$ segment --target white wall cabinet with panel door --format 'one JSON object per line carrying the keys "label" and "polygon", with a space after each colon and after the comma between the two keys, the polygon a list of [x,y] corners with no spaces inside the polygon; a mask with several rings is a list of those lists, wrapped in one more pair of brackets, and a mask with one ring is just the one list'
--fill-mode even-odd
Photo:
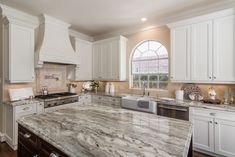
{"label": "white wall cabinet with panel door", "polygon": [[127,39],[124,37],[121,36],[117,37],[103,40],[97,41],[93,43],[93,79],[101,80],[105,80],[122,81],[126,80],[126,45]]}
{"label": "white wall cabinet with panel door", "polygon": [[212,30],[212,21],[205,21],[198,23],[194,24],[191,26],[192,30],[191,55],[191,80],[194,81],[211,81],[212,77]]}
{"label": "white wall cabinet with panel door", "polygon": [[[182,82],[205,83],[235,83],[235,71],[234,34],[235,21],[234,20],[234,8],[225,10],[206,15],[201,16],[174,23],[168,25],[171,29],[171,44],[172,42],[171,51],[171,81],[176,82]],[[189,68],[190,70],[186,69]]]}
{"label": "white wall cabinet with panel door", "polygon": [[35,25],[30,25],[32,24],[25,23],[16,19],[5,17],[3,20],[3,43],[5,67],[5,80],[11,83],[19,83],[32,82],[34,79],[34,33]]}
{"label": "white wall cabinet with panel door", "polygon": [[201,151],[205,153],[209,153],[221,155],[229,157],[235,157],[235,138],[234,134],[235,130],[235,114],[232,112],[222,111],[209,109],[197,108],[190,108],[190,118],[193,125],[193,145],[195,149]]}
{"label": "white wall cabinet with panel door", "polygon": [[235,15],[230,15],[232,16],[227,16],[215,19],[213,22],[214,24],[214,34],[213,32],[214,37],[213,44],[214,42],[213,49],[213,57],[214,55],[213,62],[213,80],[216,82],[229,82],[234,82],[235,80],[235,54],[234,49],[235,39],[234,41],[235,34],[235,30],[234,32],[235,26],[235,19],[234,21]]}
{"label": "white wall cabinet with panel door", "polygon": [[191,30],[190,26],[182,26],[184,27],[180,27],[172,29],[171,30],[171,48],[172,46],[171,55],[171,80],[174,81],[185,81],[190,80],[190,61],[189,63],[190,57],[190,28]]}
{"label": "white wall cabinet with panel door", "polygon": [[92,80],[92,43],[88,41],[73,37],[72,40],[72,44],[74,48],[76,53],[78,54],[77,56],[79,61],[79,65],[78,67],[72,66],[68,66],[68,79],[76,81],[91,80]]}

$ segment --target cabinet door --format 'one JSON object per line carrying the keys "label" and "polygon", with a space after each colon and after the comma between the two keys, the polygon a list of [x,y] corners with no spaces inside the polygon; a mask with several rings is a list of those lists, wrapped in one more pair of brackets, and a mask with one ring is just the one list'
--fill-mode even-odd
{"label": "cabinet door", "polygon": [[187,82],[189,79],[190,81],[190,26],[183,26],[185,27],[180,27],[172,29],[171,32],[172,53],[171,54],[171,79],[172,81],[176,81]]}
{"label": "cabinet door", "polygon": [[101,60],[102,61],[101,64],[101,74],[102,80],[111,80],[111,67],[112,69],[111,60],[112,46],[111,42],[105,42],[103,43],[102,44]]}
{"label": "cabinet door", "polygon": [[192,45],[191,64],[191,79],[194,81],[211,81],[212,79],[212,21],[208,21],[204,22],[195,24],[192,25]]}
{"label": "cabinet door", "polygon": [[101,48],[100,44],[94,44],[93,47],[93,58],[92,56],[93,60],[93,79],[97,79],[96,80],[100,79],[101,75],[100,76],[101,72]]}
{"label": "cabinet door", "polygon": [[119,72],[120,62],[120,51],[119,44],[119,40],[116,40],[112,42],[112,51],[111,56],[112,60],[111,65],[112,63],[112,80],[119,80],[119,76],[120,70]]}
{"label": "cabinet door", "polygon": [[229,17],[225,17],[214,20],[214,54],[213,63],[214,61],[213,70],[213,77],[214,81],[219,82],[231,82],[235,81],[235,65],[234,59],[235,61],[234,44],[234,16],[227,16]]}
{"label": "cabinet door", "polygon": [[219,119],[215,119],[215,153],[229,157],[235,157],[235,121],[230,121]]}
{"label": "cabinet door", "polygon": [[213,152],[214,150],[214,131],[213,118],[206,117],[199,115],[201,116],[194,115],[193,120],[193,144],[195,148],[197,148],[208,151]]}
{"label": "cabinet door", "polygon": [[75,79],[78,80],[92,80],[92,44],[90,42],[79,39],[77,39],[76,44],[76,52],[78,53],[79,61],[80,64],[78,70],[76,71],[76,75]]}
{"label": "cabinet door", "polygon": [[33,81],[34,73],[34,30],[31,28],[10,24],[9,29],[9,61],[8,66],[9,66],[8,70],[9,74],[8,80],[12,83],[31,82]]}

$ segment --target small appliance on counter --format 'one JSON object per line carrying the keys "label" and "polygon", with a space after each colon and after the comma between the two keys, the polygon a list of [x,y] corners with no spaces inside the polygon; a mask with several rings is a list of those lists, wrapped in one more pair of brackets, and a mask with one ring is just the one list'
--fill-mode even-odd
{"label": "small appliance on counter", "polygon": [[176,100],[183,100],[184,98],[184,91],[182,90],[176,90],[175,92],[175,96]]}
{"label": "small appliance on counter", "polygon": [[115,87],[113,83],[110,83],[110,89],[109,90],[110,94],[114,94],[115,92]]}
{"label": "small appliance on counter", "polygon": [[105,93],[108,94],[110,93],[110,83],[107,82],[105,85]]}

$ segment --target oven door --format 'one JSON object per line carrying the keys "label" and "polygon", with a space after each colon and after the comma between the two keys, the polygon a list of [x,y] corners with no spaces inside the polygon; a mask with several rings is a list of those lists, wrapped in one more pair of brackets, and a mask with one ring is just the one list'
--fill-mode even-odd
{"label": "oven door", "polygon": [[158,103],[157,108],[157,115],[173,118],[178,119],[184,120],[188,121],[189,119],[189,108],[187,107],[172,105],[170,105]]}

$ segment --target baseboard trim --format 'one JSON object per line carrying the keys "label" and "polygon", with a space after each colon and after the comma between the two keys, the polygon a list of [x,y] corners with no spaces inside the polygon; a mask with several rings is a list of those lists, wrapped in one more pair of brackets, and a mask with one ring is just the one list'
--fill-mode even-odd
{"label": "baseboard trim", "polygon": [[6,135],[5,137],[5,141],[13,150],[17,150],[17,145],[13,145],[13,142],[11,138],[10,137]]}
{"label": "baseboard trim", "polygon": [[224,157],[224,156],[216,154],[212,152],[210,152],[196,148],[193,148],[194,151],[208,155],[215,157]]}
{"label": "baseboard trim", "polygon": [[6,141],[5,136],[6,135],[0,132],[0,142],[5,142]]}

